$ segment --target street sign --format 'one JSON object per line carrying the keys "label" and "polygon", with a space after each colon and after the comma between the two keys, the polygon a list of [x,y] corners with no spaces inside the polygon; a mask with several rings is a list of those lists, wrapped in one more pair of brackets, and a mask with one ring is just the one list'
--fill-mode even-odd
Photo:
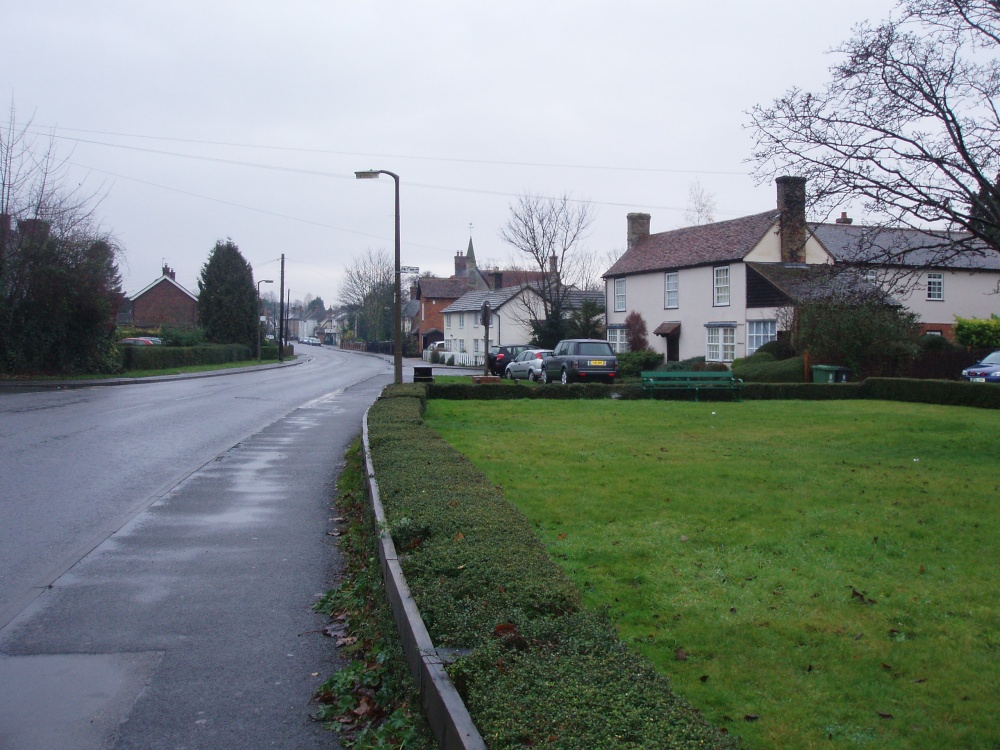
{"label": "street sign", "polygon": [[419,267],[413,266],[400,266],[400,273],[405,274],[418,274],[420,270]]}

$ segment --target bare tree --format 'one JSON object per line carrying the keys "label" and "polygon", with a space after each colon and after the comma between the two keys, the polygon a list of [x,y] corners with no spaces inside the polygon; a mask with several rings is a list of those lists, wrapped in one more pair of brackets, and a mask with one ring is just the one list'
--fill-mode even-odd
{"label": "bare tree", "polygon": [[500,238],[514,249],[535,281],[531,283],[538,290],[541,306],[528,304],[525,309],[538,342],[544,343],[561,337],[569,292],[574,288],[573,284],[591,262],[578,248],[594,219],[590,203],[573,200],[568,193],[554,199],[525,193],[510,208],[510,216],[499,232]]}
{"label": "bare tree", "polygon": [[368,249],[348,267],[340,291],[340,301],[353,320],[353,329],[357,338],[369,341],[385,341],[392,338],[392,310],[394,302],[393,286],[395,273],[393,259],[385,249],[375,251]]}
{"label": "bare tree", "polygon": [[781,174],[796,174],[809,179],[811,209],[823,217],[839,206],[860,198],[872,224],[922,229],[964,230],[969,235],[927,234],[926,245],[938,261],[953,253],[981,254],[982,243],[1000,250],[1000,64],[1000,5],[994,0],[900,0],[892,17],[876,26],[866,22],[855,27],[852,38],[833,51],[843,59],[830,69],[832,79],[821,92],[810,92],[794,88],[767,106],[756,106],[748,113],[755,140],[755,175],[761,183]]}
{"label": "bare tree", "polygon": [[715,222],[714,213],[716,209],[716,199],[714,193],[706,191],[697,178],[689,186],[688,205],[683,216],[687,226],[701,225]]}
{"label": "bare tree", "polygon": [[96,193],[88,193],[82,182],[68,188],[68,161],[57,159],[52,139],[36,138],[31,133],[31,123],[18,124],[13,104],[6,124],[0,128],[0,368],[13,372],[46,369],[56,371],[112,371],[120,366],[114,351],[115,316],[121,297],[118,260],[122,253],[115,238],[101,229],[94,215],[100,199]]}

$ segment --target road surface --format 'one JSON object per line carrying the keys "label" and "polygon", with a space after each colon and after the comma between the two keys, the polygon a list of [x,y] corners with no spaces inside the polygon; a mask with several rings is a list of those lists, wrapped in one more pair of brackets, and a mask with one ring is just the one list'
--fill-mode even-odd
{"label": "road surface", "polygon": [[311,693],[338,665],[330,642],[314,631],[324,624],[309,605],[335,582],[340,564],[334,538],[328,535],[335,481],[347,443],[359,432],[362,413],[392,377],[391,363],[381,358],[320,348],[306,352],[309,361],[295,367],[162,383],[0,395],[0,748],[334,748],[337,740],[309,719]]}

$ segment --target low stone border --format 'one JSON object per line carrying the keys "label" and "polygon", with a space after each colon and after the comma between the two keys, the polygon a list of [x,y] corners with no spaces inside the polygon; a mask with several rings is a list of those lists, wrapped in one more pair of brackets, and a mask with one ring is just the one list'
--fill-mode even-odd
{"label": "low stone border", "polygon": [[486,746],[454,685],[445,671],[445,664],[435,648],[410,591],[398,560],[394,544],[388,531],[372,460],[368,436],[368,410],[364,416],[362,433],[365,467],[370,499],[379,534],[378,550],[387,597],[391,606],[409,669],[418,688],[423,709],[441,750],[486,750]]}

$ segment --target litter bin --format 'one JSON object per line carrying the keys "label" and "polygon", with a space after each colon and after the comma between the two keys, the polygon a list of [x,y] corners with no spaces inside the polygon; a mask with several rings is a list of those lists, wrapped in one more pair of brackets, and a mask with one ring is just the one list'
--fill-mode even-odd
{"label": "litter bin", "polygon": [[835,378],[835,382],[840,383],[847,383],[850,378],[850,368],[841,366],[836,368]]}
{"label": "litter bin", "polygon": [[831,383],[838,382],[837,378],[838,370],[843,369],[839,367],[831,365],[817,365],[812,366],[813,380],[814,383]]}
{"label": "litter bin", "polygon": [[414,376],[413,381],[414,383],[425,382],[433,383],[434,381],[432,374],[432,367],[424,366],[414,366]]}

